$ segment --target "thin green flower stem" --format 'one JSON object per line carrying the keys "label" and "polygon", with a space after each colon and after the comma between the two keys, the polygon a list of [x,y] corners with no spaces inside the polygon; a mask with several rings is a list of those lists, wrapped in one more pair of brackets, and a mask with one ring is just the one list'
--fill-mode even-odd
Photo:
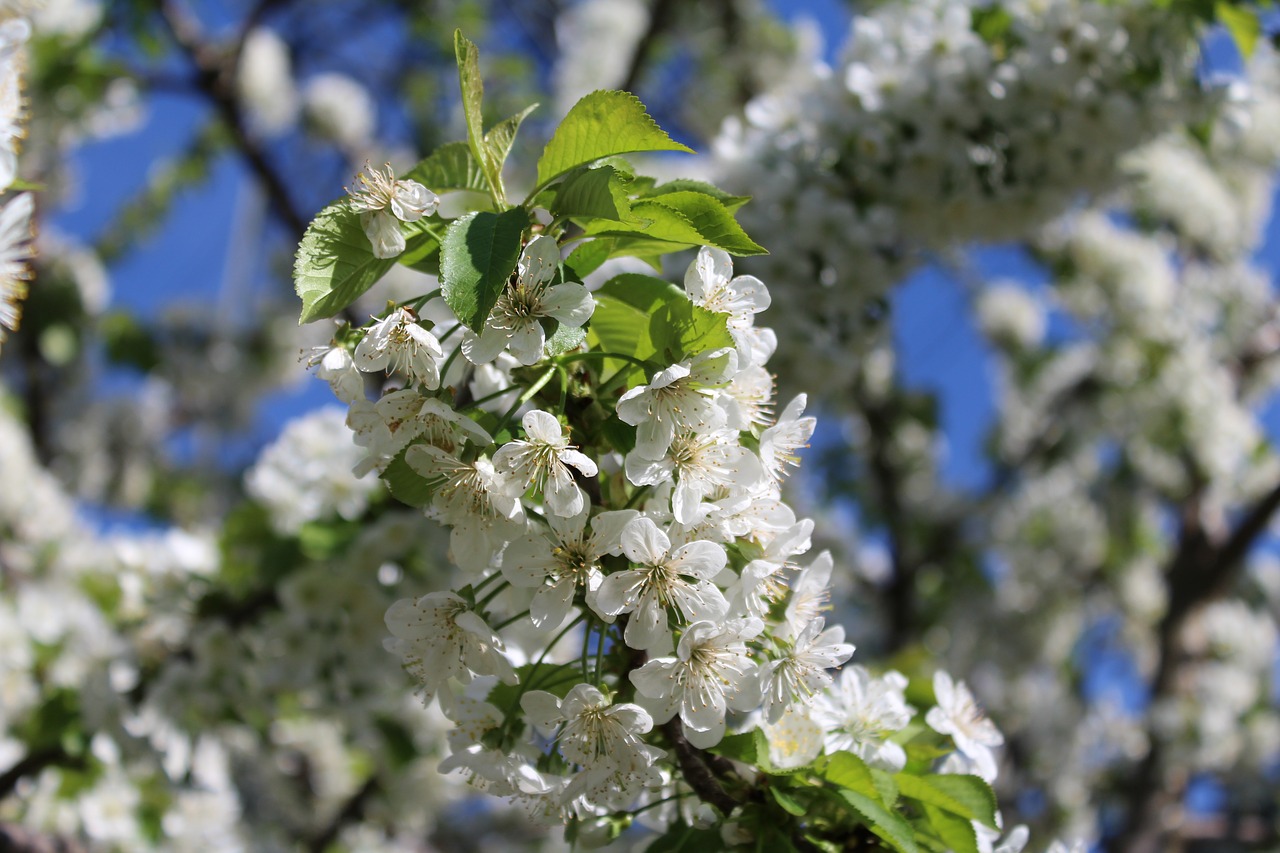
{"label": "thin green flower stem", "polygon": [[635,815],[672,801],[681,799],[684,795],[679,792],[673,794],[631,810],[630,814]]}
{"label": "thin green flower stem", "polygon": [[647,362],[636,358],[618,353],[599,351],[591,351],[583,353],[572,353],[557,357],[556,361],[560,364],[564,364],[576,361],[592,358],[622,360],[641,367],[647,367]]}
{"label": "thin green flower stem", "polygon": [[437,288],[417,297],[412,298],[396,303],[397,307],[413,306],[415,312],[420,309],[423,305],[433,297],[441,292],[439,288]]}
{"label": "thin green flower stem", "polygon": [[463,413],[477,409],[482,404],[511,393],[517,389],[509,387],[496,391],[474,401],[468,405],[456,411]]}
{"label": "thin green flower stem", "polygon": [[649,486],[643,486],[637,488],[633,493],[623,508],[626,509],[631,509],[650,491],[651,487]]}
{"label": "thin green flower stem", "polygon": [[499,571],[495,571],[492,575],[488,576],[472,587],[473,594],[478,594],[483,588],[487,586],[493,581],[502,577],[502,573]]}
{"label": "thin green flower stem", "polygon": [[552,366],[529,387],[505,414],[494,431],[495,435],[503,429],[509,423],[521,406],[538,393],[550,380],[556,373],[558,366]]}
{"label": "thin green flower stem", "polygon": [[[461,352],[461,345],[457,346],[446,359],[439,372],[442,384],[452,364]],[[440,341],[443,342],[443,338],[441,338]]]}
{"label": "thin green flower stem", "polygon": [[567,399],[568,386],[569,378],[568,371],[564,369],[562,365],[557,365],[560,379],[561,387],[559,404],[557,412],[565,412],[565,407]]}
{"label": "thin green flower stem", "polygon": [[441,335],[437,337],[437,340],[442,343],[447,340],[454,334],[463,328],[461,324],[457,324]]}
{"label": "thin green flower stem", "polygon": [[530,611],[526,609],[495,626],[492,628],[495,632],[500,630],[521,619],[529,615]]}
{"label": "thin green flower stem", "polygon": [[584,683],[590,680],[588,673],[588,661],[590,656],[589,649],[589,644],[594,624],[594,620],[589,620],[583,637],[581,659],[580,664],[582,679]]}
{"label": "thin green flower stem", "polygon": [[569,631],[573,629],[587,617],[584,615],[579,615],[554,638],[531,668],[528,679],[519,692],[517,696],[517,705],[520,698],[526,691],[532,687],[535,682],[534,676],[538,669],[543,663],[547,655]]}
{"label": "thin green flower stem", "polygon": [[481,600],[477,602],[476,609],[482,609],[495,597],[508,587],[511,586],[509,582],[505,580],[499,584],[492,590]]}
{"label": "thin green flower stem", "polygon": [[595,686],[600,689],[603,685],[603,668],[605,639],[608,631],[608,626],[602,622],[598,634],[595,667]]}

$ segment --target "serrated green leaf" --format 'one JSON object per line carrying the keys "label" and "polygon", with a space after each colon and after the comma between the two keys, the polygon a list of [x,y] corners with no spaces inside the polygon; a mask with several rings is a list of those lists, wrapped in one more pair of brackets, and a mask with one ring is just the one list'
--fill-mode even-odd
{"label": "serrated green leaf", "polygon": [[702,238],[705,244],[720,248],[733,255],[744,256],[768,254],[766,250],[748,237],[724,203],[702,192],[688,191],[675,191],[658,196],[654,200],[677,211],[690,221]]}
{"label": "serrated green leaf", "polygon": [[870,772],[881,801],[888,807],[892,808],[897,802],[899,795],[899,790],[893,775],[879,768],[870,767]]}
{"label": "serrated green leaf", "polygon": [[597,220],[585,229],[588,235],[626,236],[636,235],[644,239],[691,247],[706,245],[717,247],[733,255],[744,256],[767,254],[765,250],[749,238],[733,218],[732,214],[720,201],[699,192],[677,191],[654,198],[637,201],[632,204],[632,222],[620,223]]}
{"label": "serrated green leaf", "polygon": [[842,751],[834,754],[822,766],[820,773],[823,778],[843,789],[854,791],[879,801],[880,795],[868,766],[862,759],[850,752]]}
{"label": "serrated green leaf", "polygon": [[804,816],[807,812],[807,808],[803,805],[787,791],[776,786],[770,786],[769,791],[776,803],[785,811],[794,816]]}
{"label": "serrated green leaf", "polygon": [[547,338],[545,345],[546,355],[550,357],[556,356],[576,349],[586,341],[586,330],[580,327],[571,327],[563,325],[559,325],[554,334]]}
{"label": "serrated green leaf", "polygon": [[403,178],[416,181],[436,193],[462,190],[484,193],[488,193],[488,183],[467,142],[451,142],[442,145],[406,173]]}
{"label": "serrated green leaf", "polygon": [[479,54],[477,46],[456,29],[454,38],[455,54],[458,68],[463,110],[468,133],[468,142],[472,155],[479,165],[491,192],[500,199],[501,178],[486,149],[482,115],[483,83],[479,67]]}
{"label": "serrated green leaf", "polygon": [[717,745],[709,748],[709,752],[754,766],[757,762],[756,743],[754,731],[725,736]]}
{"label": "serrated green leaf", "polygon": [[1224,0],[1218,0],[1215,5],[1215,16],[1226,27],[1242,56],[1246,61],[1252,56],[1262,32],[1262,26],[1256,10],[1246,8]]}
{"label": "serrated green leaf", "polygon": [[500,186],[501,195],[505,197],[505,190],[501,185],[502,170],[523,120],[540,105],[534,104],[490,129],[484,136],[484,146],[487,160],[491,163]]}
{"label": "serrated green leaf", "polygon": [[847,788],[839,791],[839,795],[870,827],[871,831],[900,853],[920,853],[914,839],[914,831],[904,817],[886,808],[870,796]]}
{"label": "serrated green leaf", "polygon": [[501,213],[475,212],[454,220],[446,233],[441,245],[441,287],[443,297],[460,321],[478,333],[516,267],[521,249],[523,232],[528,223],[528,217],[523,208],[514,208]]}
{"label": "serrated green leaf", "polygon": [[708,183],[690,179],[676,179],[654,187],[640,194],[642,198],[657,198],[677,192],[692,191],[711,196],[725,206],[730,212],[734,212],[747,202],[751,200],[751,196],[739,196],[730,194]]}
{"label": "serrated green leaf", "polygon": [[997,803],[990,786],[977,776],[949,774],[931,774],[917,775],[906,773],[899,773],[894,777],[901,795],[945,810],[968,820],[975,820],[994,829],[998,828],[995,822]]}
{"label": "serrated green leaf", "polygon": [[387,486],[393,497],[406,505],[414,507],[424,507],[431,503],[434,491],[429,482],[410,467],[405,460],[408,446],[392,459],[380,476]]}
{"label": "serrated green leaf", "polygon": [[538,161],[537,180],[539,187],[547,186],[551,180],[576,168],[613,155],[643,151],[678,151],[693,153],[691,149],[671,139],[651,118],[638,98],[627,92],[600,90],[583,97],[570,110],[553,135]]}
{"label": "serrated green leaf", "polygon": [[374,257],[370,243],[361,225],[358,213],[350,207],[347,199],[341,199],[330,204],[320,211],[308,227],[295,255],[294,274],[295,291],[303,302],[300,325],[337,314],[365,292],[395,264],[395,259],[381,259]]}
{"label": "serrated green leaf", "polygon": [[600,267],[605,261],[609,259],[613,241],[607,238],[587,241],[578,245],[564,261],[565,266],[571,271],[576,279],[580,281]]}
{"label": "serrated green leaf", "polygon": [[585,167],[571,173],[559,184],[550,208],[551,212],[557,216],[623,221],[631,218],[631,206],[627,194],[626,179],[611,166],[604,165],[593,168]]}
{"label": "serrated green leaf", "polygon": [[929,828],[945,845],[953,853],[979,853],[975,829],[971,822],[950,812],[924,802],[923,809]]}

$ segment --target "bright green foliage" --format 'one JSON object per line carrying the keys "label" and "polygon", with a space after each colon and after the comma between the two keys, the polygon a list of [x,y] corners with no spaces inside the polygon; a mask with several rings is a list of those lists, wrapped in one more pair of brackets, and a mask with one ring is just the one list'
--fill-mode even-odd
{"label": "bright green foliage", "polygon": [[649,151],[678,151],[692,153],[691,149],[671,139],[651,118],[638,98],[627,92],[600,90],[585,96],[570,110],[546,147],[538,164],[537,179],[539,187],[545,187],[554,179],[576,168],[606,157],[627,153]]}
{"label": "bright green foliage", "polygon": [[586,230],[592,236],[637,236],[648,243],[666,243],[665,252],[677,251],[681,248],[708,245],[722,249],[732,255],[745,256],[767,254],[766,250],[748,237],[734,219],[731,211],[723,202],[700,192],[686,190],[662,194],[653,198],[640,200],[632,205],[632,222],[620,223],[598,220]]}
{"label": "bright green foliage", "polygon": [[484,174],[466,142],[451,142],[441,146],[405,174],[403,178],[416,181],[438,193],[460,190],[467,190],[480,193],[488,193],[488,186]]}
{"label": "bright green foliage", "polygon": [[[376,258],[360,223],[359,214],[350,207],[345,198],[326,206],[310,224],[299,247],[295,260],[294,273],[295,289],[303,304],[300,322],[304,324],[339,313],[370,288],[395,264],[397,260]],[[430,252],[436,238],[426,231],[428,223],[421,221],[402,224],[408,246],[406,253]]]}
{"label": "bright green foliage", "polygon": [[974,820],[993,828],[997,828],[995,820],[996,802],[989,786],[979,777],[969,775],[935,774],[914,775],[903,773],[895,777],[901,795],[944,810],[968,821]]}
{"label": "bright green foliage", "polygon": [[630,180],[611,165],[601,165],[596,167],[584,167],[573,171],[561,182],[550,206],[551,212],[557,216],[580,218],[595,218],[612,221],[626,221],[632,219],[627,185]]}
{"label": "bright green foliage", "polygon": [[446,232],[441,249],[441,291],[449,306],[463,323],[477,332],[483,328],[485,321],[517,265],[521,249],[523,232],[528,222],[528,215],[523,209],[518,208],[498,214],[483,211],[471,213],[454,221]]}

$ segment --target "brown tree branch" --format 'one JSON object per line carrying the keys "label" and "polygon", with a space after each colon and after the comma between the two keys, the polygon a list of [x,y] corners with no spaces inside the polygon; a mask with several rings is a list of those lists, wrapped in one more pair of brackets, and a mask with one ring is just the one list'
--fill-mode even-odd
{"label": "brown tree branch", "polygon": [[0,822],[0,853],[86,853],[86,848],[77,841],[73,839],[41,834],[16,824]]}
{"label": "brown tree branch", "polygon": [[681,719],[677,715],[662,727],[671,742],[676,755],[678,764],[686,781],[701,800],[713,806],[727,817],[741,803],[726,792],[706,762],[707,754],[690,744],[684,734]]}

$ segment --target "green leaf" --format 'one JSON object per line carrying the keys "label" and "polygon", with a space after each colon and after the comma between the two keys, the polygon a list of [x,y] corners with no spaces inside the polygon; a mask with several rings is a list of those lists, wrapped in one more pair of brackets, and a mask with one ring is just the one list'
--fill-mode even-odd
{"label": "green leaf", "polygon": [[804,816],[808,811],[806,807],[798,801],[787,791],[776,786],[770,786],[769,791],[773,798],[783,810],[794,816]]}
{"label": "green leaf", "polygon": [[474,212],[455,220],[446,232],[441,249],[441,283],[442,295],[457,317],[466,325],[478,333],[516,267],[521,249],[521,238],[529,220],[524,208],[514,208],[502,213]]}
{"label": "green leaf", "polygon": [[596,270],[610,257],[613,241],[609,239],[598,239],[584,242],[578,245],[564,261],[565,266],[572,271],[576,280],[583,281],[587,275]]}
{"label": "green leaf", "polygon": [[324,207],[308,227],[295,257],[294,272],[295,289],[303,304],[300,325],[336,315],[365,292],[395,264],[395,259],[381,259],[374,257],[370,243],[359,221],[359,214],[350,207],[345,198]]}
{"label": "green leaf", "polygon": [[757,761],[756,741],[754,731],[725,736],[718,744],[709,748],[709,752],[747,764],[755,765]]}
{"label": "green leaf", "polygon": [[550,209],[557,216],[563,216],[604,219],[614,221],[623,221],[631,218],[631,206],[628,198],[625,178],[613,166],[603,165],[594,168],[586,167],[574,171],[559,185]]}
{"label": "green leaf", "polygon": [[[407,447],[394,457],[380,476],[387,485],[393,497],[406,505],[414,507],[425,507],[431,502],[434,492],[429,482],[410,467],[405,460]],[[411,446],[425,442],[414,442]]]}
{"label": "green leaf", "polygon": [[587,95],[573,106],[553,135],[538,161],[537,182],[539,187],[546,186],[551,180],[576,168],[613,155],[643,151],[678,151],[693,153],[691,149],[671,139],[648,114],[640,100],[628,92],[601,90]]}
{"label": "green leaf", "polygon": [[494,170],[500,185],[502,169],[509,154],[520,126],[524,119],[537,108],[539,104],[533,104],[522,111],[493,127],[484,135],[484,146],[486,158]]}
{"label": "green leaf", "polygon": [[725,206],[730,212],[734,212],[747,202],[751,200],[751,196],[739,196],[730,194],[708,183],[690,179],[676,179],[657,186],[641,194],[641,198],[657,198],[677,192],[691,191],[710,196]]}
{"label": "green leaf", "polygon": [[547,356],[556,356],[576,349],[586,341],[586,331],[582,328],[559,325],[555,332],[546,340],[545,349]]}
{"label": "green leaf", "polygon": [[[638,274],[623,274],[611,279],[595,292],[596,308],[591,320],[588,337],[602,349],[644,361],[654,360],[665,366],[682,360],[695,353],[734,345],[727,328],[727,315],[716,314],[693,304],[681,288],[661,279]],[[626,369],[626,363],[605,360],[612,370]]]}
{"label": "green leaf", "polygon": [[1244,59],[1248,60],[1252,56],[1262,32],[1262,26],[1256,10],[1241,7],[1225,0],[1218,0],[1215,5],[1215,13],[1217,18],[1227,29]]}
{"label": "green leaf", "polygon": [[441,146],[407,172],[403,178],[416,181],[436,193],[463,190],[487,194],[489,188],[483,173],[468,144],[464,142],[450,142]]}
{"label": "green leaf", "polygon": [[712,197],[699,192],[678,191],[632,203],[632,222],[620,223],[597,220],[585,229],[588,235],[639,235],[648,240],[658,240],[690,247],[705,245],[714,246],[734,255],[743,256],[767,254],[765,250],[749,238],[734,219],[727,207]]}
{"label": "green leaf", "polygon": [[456,29],[454,37],[455,52],[458,68],[463,110],[468,132],[468,142],[472,154],[480,168],[496,201],[502,198],[500,169],[496,168],[488,150],[483,129],[482,105],[483,97],[483,83],[479,68],[479,54],[477,46]]}
{"label": "green leaf", "polygon": [[862,759],[850,752],[841,751],[830,757],[821,770],[822,777],[833,784],[845,789],[856,792],[879,801],[881,797],[869,768]]}
{"label": "green leaf", "polygon": [[970,821],[938,807],[925,803],[923,809],[930,828],[952,853],[979,853],[975,829]]}
{"label": "green leaf", "polygon": [[878,768],[870,767],[870,772],[877,791],[882,801],[889,807],[893,807],[897,802],[899,795],[899,789],[892,774]]}
{"label": "green leaf", "polygon": [[967,820],[975,820],[994,829],[998,828],[995,821],[996,799],[989,785],[980,778],[972,775],[932,774],[916,775],[900,772],[894,777],[901,795],[945,810]]}
{"label": "green leaf", "polygon": [[919,853],[911,826],[900,814],[888,810],[873,798],[854,790],[844,789],[839,791],[839,796],[866,821],[871,831],[900,853]]}

